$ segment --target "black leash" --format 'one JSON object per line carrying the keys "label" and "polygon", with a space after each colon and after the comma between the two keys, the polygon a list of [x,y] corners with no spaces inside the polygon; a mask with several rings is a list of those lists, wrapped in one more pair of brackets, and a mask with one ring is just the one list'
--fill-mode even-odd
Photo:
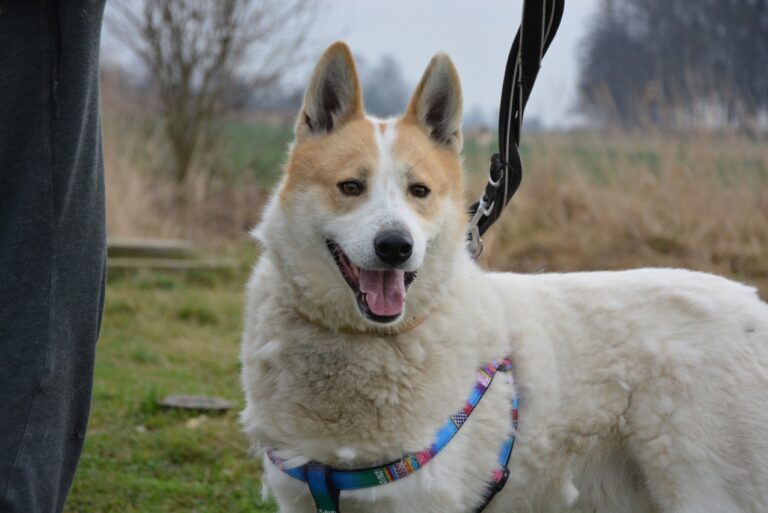
{"label": "black leash", "polygon": [[482,251],[482,235],[501,215],[502,211],[518,188],[522,179],[522,164],[518,148],[525,106],[527,102],[544,56],[556,33],[562,17],[565,0],[524,0],[521,22],[508,56],[501,96],[499,120],[499,153],[492,155],[488,183],[479,201],[470,207],[470,219],[468,249],[476,259]]}

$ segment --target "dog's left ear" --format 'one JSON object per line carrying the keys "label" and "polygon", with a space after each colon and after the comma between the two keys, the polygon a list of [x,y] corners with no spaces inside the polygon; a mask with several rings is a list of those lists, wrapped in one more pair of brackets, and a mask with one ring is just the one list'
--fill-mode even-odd
{"label": "dog's left ear", "polygon": [[445,54],[438,54],[433,57],[417,87],[406,111],[405,118],[416,122],[429,136],[433,141],[458,153],[462,146],[461,120],[462,114],[462,93],[458,73],[450,58]]}

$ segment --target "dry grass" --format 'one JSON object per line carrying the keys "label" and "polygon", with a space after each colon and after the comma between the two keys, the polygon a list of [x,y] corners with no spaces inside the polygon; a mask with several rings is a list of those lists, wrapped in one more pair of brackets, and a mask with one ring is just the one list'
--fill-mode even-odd
{"label": "dry grass", "polygon": [[[529,155],[525,181],[501,222],[488,234],[483,262],[494,268],[530,272],[617,269],[645,266],[674,266],[714,272],[752,282],[760,287],[765,298],[768,294],[768,150],[753,142],[737,139],[723,141],[710,136],[665,138],[658,136],[635,140],[627,136],[605,137],[594,134],[547,136],[535,146],[538,150]],[[573,148],[590,148],[594,151],[591,159],[580,158]]]}
{"label": "dry grass", "polygon": [[113,133],[107,124],[104,141],[105,179],[108,233],[112,236],[140,237],[144,236],[173,237],[179,235],[178,223],[173,220],[161,217],[157,209],[173,192],[172,187],[153,178],[143,170],[143,163],[153,152],[148,140],[144,141],[146,146],[141,147],[136,140],[126,140]]}
{"label": "dry grass", "polygon": [[165,147],[162,142],[163,133],[157,128],[148,137],[136,130],[128,130],[113,123],[105,122],[104,143],[108,232],[110,236],[133,237],[185,238],[207,248],[217,248],[243,239],[248,229],[255,224],[268,193],[264,186],[254,180],[230,180],[212,173],[206,158],[198,159],[185,182],[179,186],[163,171],[168,167]]}
{"label": "dry grass", "polygon": [[[710,271],[756,283],[768,297],[768,149],[760,143],[740,138],[721,138],[709,135],[643,136],[596,134],[551,134],[526,137],[524,182],[501,221],[487,236],[483,262],[493,268],[528,272],[615,269],[643,266],[674,266]],[[243,240],[246,230],[255,223],[267,193],[264,183],[245,179],[232,180],[210,172],[205,162],[198,162],[191,177],[181,190],[159,172],[163,167],[162,133],[130,137],[107,122],[105,140],[109,233],[116,236],[185,237],[212,249]],[[469,169],[484,169],[489,148],[481,148],[468,158]],[[481,191],[483,175],[472,174],[473,192]]]}

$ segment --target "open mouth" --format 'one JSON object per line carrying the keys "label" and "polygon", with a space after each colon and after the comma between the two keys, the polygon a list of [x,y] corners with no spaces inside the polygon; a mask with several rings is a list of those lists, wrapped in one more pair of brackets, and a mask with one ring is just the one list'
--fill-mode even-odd
{"label": "open mouth", "polygon": [[343,277],[356,296],[359,309],[364,316],[373,321],[380,323],[389,323],[397,320],[402,313],[407,289],[416,277],[416,272],[407,272],[401,269],[394,268],[384,269],[365,269],[355,266],[351,262],[338,243],[327,239],[326,244]]}

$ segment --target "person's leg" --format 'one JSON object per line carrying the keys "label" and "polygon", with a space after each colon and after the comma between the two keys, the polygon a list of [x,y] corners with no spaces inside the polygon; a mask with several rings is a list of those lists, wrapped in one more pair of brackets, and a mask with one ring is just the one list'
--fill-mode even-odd
{"label": "person's leg", "polygon": [[50,513],[62,511],[83,443],[90,402],[95,344],[101,319],[105,265],[105,220],[99,107],[98,60],[103,0],[14,0],[0,3],[0,510],[4,513]]}

